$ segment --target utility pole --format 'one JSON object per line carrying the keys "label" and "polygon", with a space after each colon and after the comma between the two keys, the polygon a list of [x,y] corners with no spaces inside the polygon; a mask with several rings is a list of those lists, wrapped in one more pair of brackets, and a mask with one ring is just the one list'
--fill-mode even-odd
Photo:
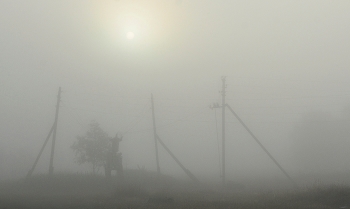
{"label": "utility pole", "polygon": [[153,94],[151,94],[152,110],[153,127],[154,134],[155,146],[156,156],[157,170],[157,174],[159,178],[160,176],[160,171],[159,160],[158,153],[157,134],[156,127],[155,116],[154,105]]}
{"label": "utility pole", "polygon": [[222,104],[220,107],[219,103],[215,103],[209,107],[212,109],[215,108],[222,108],[222,177],[221,175],[222,179],[223,188],[225,185],[225,147],[225,111],[226,103],[225,99],[226,95],[226,86],[227,88],[226,81],[226,77],[224,76],[222,76],[222,91],[219,92],[222,94]]}
{"label": "utility pole", "polygon": [[222,183],[224,187],[225,185],[225,110],[226,104],[225,100],[226,92],[226,78],[224,75],[222,78],[222,113]]}
{"label": "utility pole", "polygon": [[224,75],[222,78],[222,92],[221,90],[222,96],[222,104],[220,107],[219,103],[215,103],[209,107],[212,109],[215,108],[222,108],[222,183],[225,188],[225,108],[227,107],[236,118],[258,144],[269,157],[277,166],[284,174],[293,184],[297,189],[299,187],[296,183],[289,175],[284,169],[271,154],[263,145],[248,127],[242,120],[233,110],[229,105],[230,104],[226,104],[225,98],[226,94],[226,86],[227,88],[226,82],[226,78]]}
{"label": "utility pole", "polygon": [[51,151],[50,163],[49,172],[49,176],[52,176],[53,174],[54,167],[53,166],[54,153],[55,147],[56,136],[58,120],[59,106],[61,98],[61,87],[59,87],[58,95],[57,98],[56,109],[54,125],[53,134],[52,144]]}

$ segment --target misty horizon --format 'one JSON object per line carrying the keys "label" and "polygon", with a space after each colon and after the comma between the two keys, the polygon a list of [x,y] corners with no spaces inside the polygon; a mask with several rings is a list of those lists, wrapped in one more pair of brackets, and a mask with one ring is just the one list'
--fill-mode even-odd
{"label": "misty horizon", "polygon": [[[135,169],[142,167],[149,171],[156,171],[151,105],[151,93],[154,97],[155,113],[158,135],[185,166],[199,179],[209,179],[219,182],[221,173],[221,109],[209,109],[213,103],[221,104],[222,76],[226,76],[226,101],[236,112],[283,167],[294,177],[302,175],[325,175],[335,173],[348,173],[350,168],[348,148],[350,147],[348,127],[350,119],[349,77],[350,31],[349,18],[350,1],[340,1],[313,0],[300,2],[271,0],[262,2],[230,1],[143,1],[113,0],[93,1],[30,1],[15,0],[0,2],[0,83],[1,113],[0,128],[0,180],[24,178],[31,167],[54,121],[58,87],[62,88],[54,164],[55,172],[62,173],[91,172],[89,165],[79,165],[74,162],[74,153],[71,147],[77,136],[85,134],[92,119],[97,121],[109,136],[123,135],[123,140],[120,144],[124,169]],[[228,181],[239,181],[246,178],[266,177],[289,181],[257,144],[232,114],[226,110],[226,175]],[[162,173],[181,178],[187,178],[184,173],[163,148],[159,146],[160,167]],[[50,140],[33,174],[48,173],[50,155]]]}

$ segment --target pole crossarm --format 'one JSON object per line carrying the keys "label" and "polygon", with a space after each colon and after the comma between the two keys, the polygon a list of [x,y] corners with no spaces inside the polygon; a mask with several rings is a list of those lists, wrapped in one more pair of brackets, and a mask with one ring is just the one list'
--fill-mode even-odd
{"label": "pole crossarm", "polygon": [[163,147],[171,156],[176,162],[184,171],[196,184],[200,184],[199,180],[186,168],[183,165],[169,149],[160,138],[157,134],[156,136],[159,142]]}
{"label": "pole crossarm", "polygon": [[292,179],[289,175],[277,161],[270,153],[262,144],[253,133],[242,120],[233,110],[227,103],[226,105],[228,108],[232,113],[238,120],[247,131],[259,145],[270,158],[277,166],[285,175],[293,184],[296,187],[298,187],[297,183]]}

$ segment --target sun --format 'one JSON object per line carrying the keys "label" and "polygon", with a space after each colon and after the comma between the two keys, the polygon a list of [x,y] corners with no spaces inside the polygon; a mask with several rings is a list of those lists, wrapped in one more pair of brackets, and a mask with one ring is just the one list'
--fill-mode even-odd
{"label": "sun", "polygon": [[101,15],[101,19],[99,23],[103,26],[103,31],[107,34],[103,36],[108,38],[111,43],[124,46],[127,48],[134,47],[133,50],[143,50],[158,49],[170,47],[175,47],[179,46],[180,41],[184,41],[187,36],[185,33],[188,26],[187,9],[173,4],[174,1],[152,0],[113,1],[109,0],[110,1],[92,1],[102,3],[95,3],[100,6],[99,15]]}
{"label": "sun", "polygon": [[127,39],[132,40],[135,36],[136,35],[132,32],[130,31],[126,33],[126,35]]}

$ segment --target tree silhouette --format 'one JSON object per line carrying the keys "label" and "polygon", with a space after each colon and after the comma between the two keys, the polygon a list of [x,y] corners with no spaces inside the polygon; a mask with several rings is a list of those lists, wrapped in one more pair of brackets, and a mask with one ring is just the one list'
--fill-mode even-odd
{"label": "tree silhouette", "polygon": [[99,123],[95,121],[91,121],[89,125],[89,129],[84,136],[77,136],[77,139],[71,147],[75,151],[76,161],[79,164],[90,163],[92,166],[92,174],[96,174],[101,166],[105,166],[106,162],[106,153],[108,152],[109,142],[109,138],[107,133],[100,127]]}

